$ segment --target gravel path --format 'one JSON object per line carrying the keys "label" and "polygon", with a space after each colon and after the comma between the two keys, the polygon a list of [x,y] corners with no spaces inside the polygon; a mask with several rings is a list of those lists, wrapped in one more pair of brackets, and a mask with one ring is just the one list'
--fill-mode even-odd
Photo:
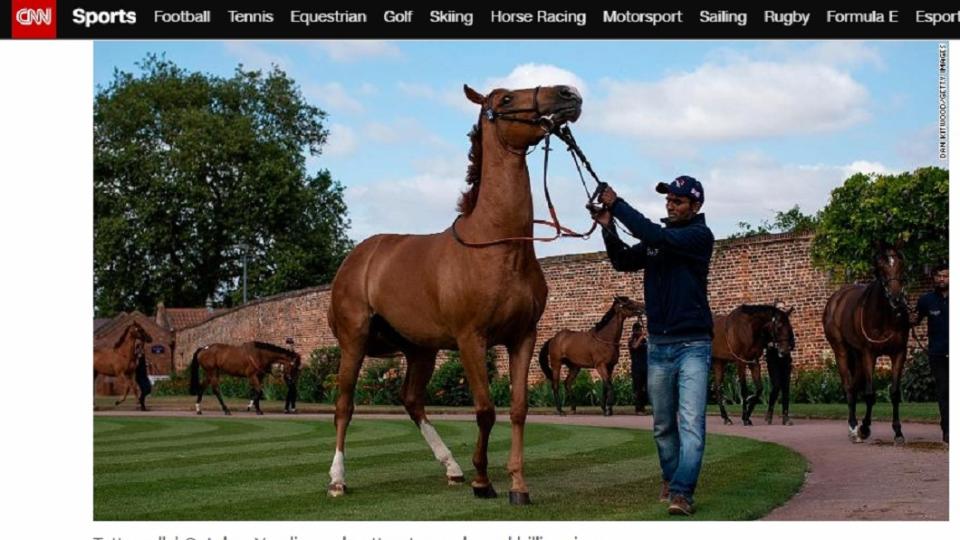
{"label": "gravel path", "polygon": [[[784,445],[802,454],[809,463],[809,471],[802,489],[785,504],[766,516],[764,520],[948,520],[948,452],[940,440],[939,426],[931,424],[904,423],[903,430],[908,441],[904,448],[892,445],[892,430],[887,422],[874,423],[874,437],[862,444],[853,444],[847,439],[845,422],[837,420],[811,420],[795,419],[795,425],[786,427],[778,425],[724,426],[718,417],[708,416],[708,432],[747,437]],[[651,416],[618,415],[611,417],[588,415],[551,416],[529,415],[528,422],[575,424],[597,426],[652,429]],[[159,411],[144,412],[126,411],[107,411],[94,413],[100,415],[147,416],[193,416],[191,412]],[[267,415],[262,418],[312,418],[331,420],[330,414],[311,415],[301,414],[294,416]],[[432,415],[434,419],[473,420],[471,415]],[[364,414],[364,418],[399,418],[394,414]],[[501,413],[497,423],[509,424],[509,418]],[[240,412],[231,418],[248,418],[253,415]]]}

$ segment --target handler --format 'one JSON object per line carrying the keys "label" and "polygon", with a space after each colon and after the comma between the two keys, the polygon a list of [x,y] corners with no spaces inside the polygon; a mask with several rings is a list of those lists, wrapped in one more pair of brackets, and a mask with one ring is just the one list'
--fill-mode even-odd
{"label": "handler", "polygon": [[[705,199],[701,182],[689,176],[680,176],[668,184],[661,181],[656,187],[657,192],[666,194],[666,210],[665,227],[655,223],[632,207],[609,187],[599,196],[604,208],[591,212],[602,226],[606,249],[614,269],[625,272],[644,270],[644,293],[648,323],[648,390],[654,418],[654,432],[662,473],[661,500],[669,503],[668,513],[676,515],[691,515],[694,511],[694,494],[701,468],[705,439],[705,420],[712,345],[712,317],[707,297],[707,277],[715,239],[699,211]],[[612,218],[616,218],[640,243],[630,247],[618,237]]]}

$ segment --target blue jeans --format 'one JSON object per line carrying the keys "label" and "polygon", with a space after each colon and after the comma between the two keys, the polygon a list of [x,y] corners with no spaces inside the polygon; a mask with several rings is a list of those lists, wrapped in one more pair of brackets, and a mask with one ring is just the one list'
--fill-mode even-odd
{"label": "blue jeans", "polygon": [[658,451],[663,480],[668,481],[671,496],[684,495],[691,503],[701,467],[705,443],[705,420],[712,346],[709,340],[657,345],[650,342],[648,352],[648,393],[653,410],[654,424],[654,436]]}

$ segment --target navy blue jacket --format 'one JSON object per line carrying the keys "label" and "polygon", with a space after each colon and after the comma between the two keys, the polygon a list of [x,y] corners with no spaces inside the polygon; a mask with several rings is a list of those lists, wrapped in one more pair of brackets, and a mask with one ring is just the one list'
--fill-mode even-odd
{"label": "navy blue jacket", "polygon": [[930,355],[947,355],[949,351],[949,341],[948,300],[935,290],[920,297],[917,304],[918,324],[924,317],[928,317],[928,351]]}
{"label": "navy blue jacket", "polygon": [[685,336],[713,336],[713,322],[707,296],[707,277],[713,249],[714,237],[701,214],[696,214],[689,222],[669,223],[664,227],[651,221],[620,198],[612,205],[612,214],[634,235],[641,239],[641,243],[631,247],[620,240],[614,227],[604,228],[603,235],[608,255],[614,268],[624,272],[644,270],[644,294],[650,341],[663,343]]}

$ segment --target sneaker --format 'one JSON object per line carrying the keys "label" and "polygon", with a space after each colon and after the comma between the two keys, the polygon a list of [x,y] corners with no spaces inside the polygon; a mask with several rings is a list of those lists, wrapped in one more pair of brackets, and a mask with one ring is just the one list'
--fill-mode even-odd
{"label": "sneaker", "polygon": [[671,499],[668,511],[669,515],[684,515],[689,516],[694,513],[693,505],[682,495],[676,495]]}
{"label": "sneaker", "polygon": [[670,501],[669,481],[663,480],[659,496],[659,502],[668,503]]}

